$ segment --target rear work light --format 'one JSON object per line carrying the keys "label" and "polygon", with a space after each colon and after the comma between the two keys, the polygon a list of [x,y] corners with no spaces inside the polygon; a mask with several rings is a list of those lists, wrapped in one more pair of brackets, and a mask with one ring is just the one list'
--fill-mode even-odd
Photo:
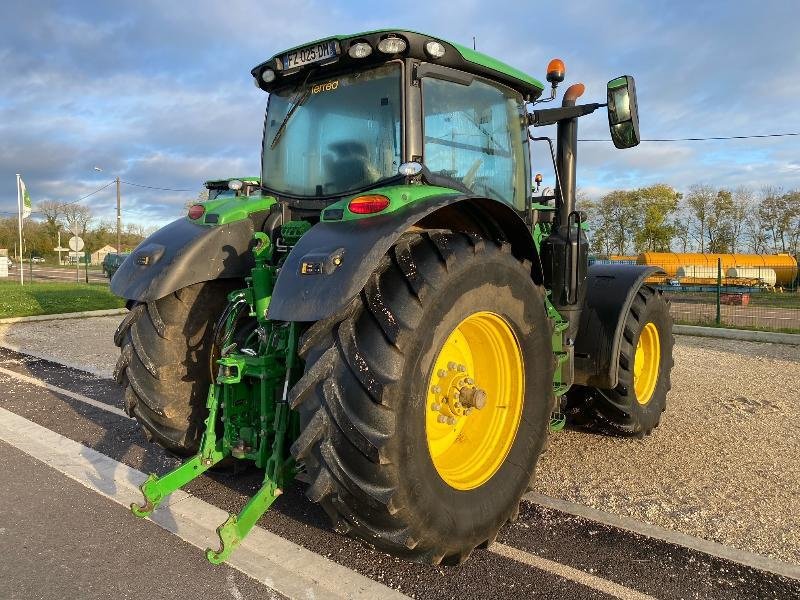
{"label": "rear work light", "polygon": [[205,211],[205,207],[201,204],[195,204],[190,207],[188,211],[188,217],[195,220],[200,218],[204,215]]}
{"label": "rear work light", "polygon": [[360,214],[372,214],[380,212],[387,208],[390,202],[386,196],[380,195],[365,195],[354,198],[348,203],[348,208],[351,213]]}

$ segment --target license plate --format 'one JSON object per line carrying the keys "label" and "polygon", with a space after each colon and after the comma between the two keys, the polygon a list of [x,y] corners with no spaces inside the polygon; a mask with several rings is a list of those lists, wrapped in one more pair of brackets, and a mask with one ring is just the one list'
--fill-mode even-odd
{"label": "license plate", "polygon": [[335,41],[331,40],[322,42],[293,51],[286,53],[283,58],[283,69],[288,70],[300,67],[308,64],[325,61],[336,57],[338,53],[338,45]]}

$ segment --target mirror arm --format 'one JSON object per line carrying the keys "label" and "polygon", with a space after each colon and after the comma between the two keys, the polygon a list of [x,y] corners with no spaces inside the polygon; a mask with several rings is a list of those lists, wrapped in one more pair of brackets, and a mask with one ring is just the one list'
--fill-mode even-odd
{"label": "mirror arm", "polygon": [[556,108],[542,109],[534,110],[528,114],[528,124],[537,127],[551,125],[567,120],[587,115],[592,113],[599,108],[607,106],[607,103],[592,103],[583,105],[569,106],[564,106]]}

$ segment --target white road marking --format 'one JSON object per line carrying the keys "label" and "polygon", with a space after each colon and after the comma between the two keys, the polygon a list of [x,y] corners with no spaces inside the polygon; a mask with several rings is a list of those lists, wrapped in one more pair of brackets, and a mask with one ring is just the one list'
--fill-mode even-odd
{"label": "white road marking", "polygon": [[604,593],[614,596],[623,600],[654,600],[654,597],[639,592],[630,588],[585,572],[554,561],[549,560],[501,543],[495,543],[490,547],[490,551],[502,556],[547,572],[553,573],[563,578]]}
{"label": "white road marking", "polygon": [[[261,582],[268,580],[275,591],[291,598],[354,598],[358,599],[393,598],[408,598],[402,594],[261,528],[256,527],[236,550],[227,564]],[[94,491],[125,507],[142,499],[138,487],[146,478],[145,474],[0,407],[0,439]],[[215,528],[229,516],[226,512],[185,492],[177,491],[170,496],[169,501],[153,513],[151,520],[200,549],[217,546]]]}
{"label": "white road marking", "polygon": [[122,417],[128,419],[130,418],[123,410],[113,406],[51,384],[36,378],[21,374],[12,370],[0,366],[0,374],[14,378],[35,386],[47,389],[60,395],[66,396],[70,398]]}

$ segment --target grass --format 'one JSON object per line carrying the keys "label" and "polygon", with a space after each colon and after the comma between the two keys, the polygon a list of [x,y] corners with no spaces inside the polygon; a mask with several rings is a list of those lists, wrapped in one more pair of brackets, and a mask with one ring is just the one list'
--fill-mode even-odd
{"label": "grass", "polygon": [[113,295],[106,283],[76,283],[52,282],[32,283],[21,286],[15,281],[1,281],[0,286],[0,318],[55,314],[105,309],[119,308],[124,306],[124,300]]}

